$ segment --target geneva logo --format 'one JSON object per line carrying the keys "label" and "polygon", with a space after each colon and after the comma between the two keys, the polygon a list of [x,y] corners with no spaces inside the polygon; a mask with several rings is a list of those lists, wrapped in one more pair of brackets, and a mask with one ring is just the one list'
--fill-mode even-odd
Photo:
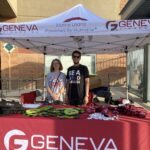
{"label": "geneva logo", "polygon": [[140,29],[142,28],[145,29],[149,28],[150,24],[150,19],[140,19],[138,20],[128,20],[114,21],[108,21],[106,24],[106,28],[111,31],[113,31],[117,29],[117,30],[132,29],[137,29],[135,28]]}
{"label": "geneva logo", "polygon": [[[87,150],[90,146],[90,150],[118,150],[117,146],[115,142],[112,138],[104,138],[106,137],[101,138],[97,138],[97,141],[96,139],[92,137],[75,136],[65,137],[67,136],[54,135],[50,135],[34,134],[27,136],[24,132],[20,130],[15,129],[7,132],[4,138],[4,143],[6,150],[28,150],[26,149],[39,150],[77,150],[82,149]],[[26,136],[26,140],[25,138]]]}
{"label": "geneva logo", "polygon": [[118,25],[114,22],[116,21],[108,21],[106,24],[106,28],[111,31],[115,30],[117,27]]}
{"label": "geneva logo", "polygon": [[21,25],[17,24],[19,25],[13,24],[5,24],[0,27],[0,32],[6,32],[11,31],[11,32],[15,31],[19,32],[18,31],[26,32],[26,31],[30,32],[33,31],[31,32],[36,31],[38,31],[38,27],[34,24],[19,24]]}
{"label": "geneva logo", "polygon": [[[7,133],[4,138],[4,144],[7,150],[10,150],[10,139],[15,136],[19,136],[17,135],[21,136],[25,136],[25,133],[19,130],[15,129],[13,130],[12,130],[8,132]],[[28,146],[28,140],[18,139],[14,139],[14,143],[15,145],[19,145],[19,148],[15,149],[16,150],[26,150]]]}

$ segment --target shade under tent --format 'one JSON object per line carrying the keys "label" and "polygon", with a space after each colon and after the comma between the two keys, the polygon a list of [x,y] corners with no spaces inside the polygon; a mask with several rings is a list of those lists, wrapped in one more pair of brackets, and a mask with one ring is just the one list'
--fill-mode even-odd
{"label": "shade under tent", "polygon": [[[150,19],[128,20],[121,20],[115,21],[107,20],[103,18],[97,16],[85,8],[83,5],[80,4],[66,11],[55,16],[44,19],[39,20],[30,22],[16,23],[0,23],[0,40],[9,43],[16,45],[16,46],[32,50],[38,53],[44,53],[44,57],[46,54],[57,55],[70,55],[74,50],[78,49],[84,54],[105,54],[126,53],[132,51],[138,49],[136,48],[141,48],[145,45],[149,43],[150,39]],[[128,89],[127,91],[127,100],[128,98]]]}

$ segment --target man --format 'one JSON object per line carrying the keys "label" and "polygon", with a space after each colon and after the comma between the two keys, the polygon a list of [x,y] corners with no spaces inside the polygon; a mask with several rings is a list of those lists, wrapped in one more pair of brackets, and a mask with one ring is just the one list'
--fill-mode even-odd
{"label": "man", "polygon": [[81,53],[77,50],[72,53],[72,57],[74,65],[68,68],[67,73],[67,99],[70,105],[81,105],[85,104],[85,106],[88,102],[89,84],[89,72],[87,67],[79,63],[81,58]]}

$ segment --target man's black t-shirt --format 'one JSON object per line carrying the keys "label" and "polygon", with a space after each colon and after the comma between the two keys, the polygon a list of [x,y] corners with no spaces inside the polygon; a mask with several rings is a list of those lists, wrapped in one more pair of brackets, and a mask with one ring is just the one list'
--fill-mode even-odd
{"label": "man's black t-shirt", "polygon": [[85,78],[89,78],[89,72],[87,67],[83,65],[80,64],[79,66],[72,66],[68,68],[67,74],[67,78],[69,83],[68,92],[67,94],[71,105],[79,105],[84,104],[84,101],[83,101],[85,94]]}

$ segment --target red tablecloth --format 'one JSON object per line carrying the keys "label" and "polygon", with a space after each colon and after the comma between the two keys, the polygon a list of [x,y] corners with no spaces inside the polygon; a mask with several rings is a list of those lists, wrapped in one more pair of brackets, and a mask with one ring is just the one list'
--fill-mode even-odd
{"label": "red tablecloth", "polygon": [[7,149],[12,150],[20,148],[20,150],[36,150],[40,149],[45,150],[49,149],[54,150],[86,150],[131,150],[150,150],[150,118],[142,119],[130,117],[121,116],[119,120],[111,121],[91,120],[87,120],[84,118],[88,115],[83,115],[78,119],[62,119],[38,117],[32,118],[20,115],[12,115],[0,117],[0,149],[3,150]]}

